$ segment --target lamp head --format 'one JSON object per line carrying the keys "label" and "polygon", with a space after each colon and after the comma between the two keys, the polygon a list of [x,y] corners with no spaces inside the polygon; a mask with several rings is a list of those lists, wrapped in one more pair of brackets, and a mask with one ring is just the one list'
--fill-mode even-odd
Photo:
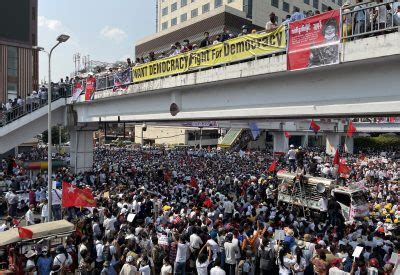
{"label": "lamp head", "polygon": [[66,42],[70,37],[71,36],[64,34],[62,34],[57,37],[57,41],[61,43]]}

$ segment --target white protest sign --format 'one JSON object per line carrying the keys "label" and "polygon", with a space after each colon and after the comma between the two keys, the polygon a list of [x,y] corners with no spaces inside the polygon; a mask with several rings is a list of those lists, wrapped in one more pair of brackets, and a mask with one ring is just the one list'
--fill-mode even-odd
{"label": "white protest sign", "polygon": [[363,250],[363,247],[359,246],[357,246],[354,251],[352,255],[354,258],[359,258]]}
{"label": "white protest sign", "polygon": [[285,237],[285,233],[284,230],[275,230],[275,240],[280,241],[280,240],[283,241]]}
{"label": "white protest sign", "polygon": [[133,221],[135,218],[136,214],[129,214],[127,218],[128,223],[129,222],[133,222]]}

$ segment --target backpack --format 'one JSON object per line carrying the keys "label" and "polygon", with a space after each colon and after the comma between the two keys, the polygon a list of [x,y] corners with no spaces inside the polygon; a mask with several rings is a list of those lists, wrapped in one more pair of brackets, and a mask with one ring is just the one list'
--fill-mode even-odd
{"label": "backpack", "polygon": [[104,261],[109,261],[110,263],[112,259],[112,255],[111,252],[110,247],[109,245],[105,245],[103,249],[103,257]]}
{"label": "backpack", "polygon": [[263,270],[272,270],[274,267],[274,257],[273,252],[271,248],[266,248],[268,249],[259,251],[260,259],[260,269]]}

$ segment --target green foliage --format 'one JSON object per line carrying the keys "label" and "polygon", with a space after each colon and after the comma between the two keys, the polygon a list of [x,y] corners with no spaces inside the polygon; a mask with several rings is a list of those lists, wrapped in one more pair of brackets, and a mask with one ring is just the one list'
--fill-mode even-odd
{"label": "green foliage", "polygon": [[[59,127],[55,126],[53,127],[52,128],[52,144],[54,145],[59,144]],[[69,134],[66,128],[62,127],[61,130],[61,142],[64,143],[68,141],[69,141]],[[48,132],[47,130],[42,133],[42,141],[45,143],[49,142],[48,141]]]}
{"label": "green foliage", "polygon": [[385,134],[375,137],[361,137],[355,138],[354,143],[355,147],[359,150],[366,150],[370,149],[377,150],[390,150],[394,148],[400,148],[400,136],[389,134]]}

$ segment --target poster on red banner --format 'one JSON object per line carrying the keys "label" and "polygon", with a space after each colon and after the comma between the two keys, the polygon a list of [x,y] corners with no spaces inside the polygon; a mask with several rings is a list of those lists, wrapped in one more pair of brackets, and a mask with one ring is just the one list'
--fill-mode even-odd
{"label": "poster on red banner", "polygon": [[94,99],[95,87],[96,80],[95,77],[91,76],[89,76],[86,80],[85,97],[85,101],[89,101]]}
{"label": "poster on red banner", "polygon": [[289,24],[288,62],[287,61],[288,70],[295,70],[330,65],[339,63],[339,49],[341,36],[340,17],[341,19],[340,10],[333,10],[311,17],[298,21]]}

